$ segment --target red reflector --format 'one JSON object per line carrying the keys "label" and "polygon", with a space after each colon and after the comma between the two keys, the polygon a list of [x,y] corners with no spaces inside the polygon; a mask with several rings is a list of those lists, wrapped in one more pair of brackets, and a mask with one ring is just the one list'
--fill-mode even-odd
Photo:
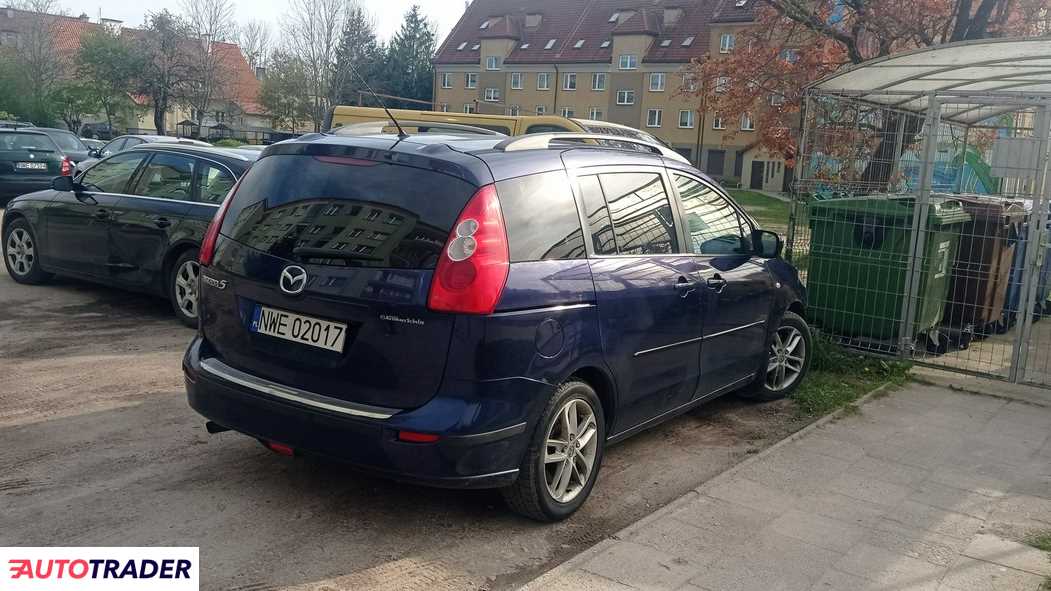
{"label": "red reflector", "polygon": [[441,438],[437,435],[407,431],[398,431],[398,440],[403,442],[424,443],[432,443],[437,441]]}
{"label": "red reflector", "polygon": [[264,445],[273,452],[283,456],[291,457],[295,455],[294,449],[288,445],[272,442],[265,442]]}
{"label": "red reflector", "polygon": [[73,164],[70,158],[68,157],[64,157],[61,163],[60,176],[72,176],[73,172]]}

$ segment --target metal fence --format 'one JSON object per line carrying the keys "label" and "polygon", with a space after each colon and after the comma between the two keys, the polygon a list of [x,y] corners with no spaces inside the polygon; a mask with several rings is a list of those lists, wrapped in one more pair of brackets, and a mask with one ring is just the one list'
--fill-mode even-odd
{"label": "metal fence", "polygon": [[810,319],[818,330],[848,346],[958,371],[1051,386],[1051,318],[1044,319],[1051,311],[1051,260],[1048,236],[1048,104],[1045,98],[972,94],[926,95],[924,109],[909,109],[909,101],[812,91],[804,98],[801,142],[786,254],[799,267],[808,291]]}

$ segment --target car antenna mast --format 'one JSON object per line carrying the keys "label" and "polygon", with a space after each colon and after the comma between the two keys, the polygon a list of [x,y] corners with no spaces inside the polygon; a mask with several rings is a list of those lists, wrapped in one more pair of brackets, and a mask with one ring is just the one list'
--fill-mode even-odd
{"label": "car antenna mast", "polygon": [[403,129],[383,100],[372,88],[364,78],[359,73],[353,64],[348,64],[353,74],[380,105],[398,130],[398,134],[399,140],[407,139],[409,136]]}

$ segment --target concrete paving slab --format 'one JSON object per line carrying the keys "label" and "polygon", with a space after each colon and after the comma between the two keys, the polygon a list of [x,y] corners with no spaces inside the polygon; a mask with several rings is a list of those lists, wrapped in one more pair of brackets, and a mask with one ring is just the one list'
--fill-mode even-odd
{"label": "concrete paving slab", "polygon": [[1033,574],[992,563],[961,556],[955,564],[951,567],[942,580],[943,587],[956,591],[1038,591],[1046,578]]}
{"label": "concrete paving slab", "polygon": [[613,546],[583,565],[582,570],[640,590],[659,590],[676,589],[695,575],[700,567],[681,557],[673,556],[650,547],[625,541]]}
{"label": "concrete paving slab", "polygon": [[1027,545],[1005,539],[994,535],[982,534],[974,537],[963,552],[965,556],[1051,578],[1051,561],[1047,553]]}
{"label": "concrete paving slab", "polygon": [[880,519],[867,532],[862,541],[867,544],[885,549],[908,557],[926,561],[937,566],[946,567],[952,565],[958,555],[967,544],[967,540],[962,540],[922,529],[915,528],[889,519]]}
{"label": "concrete paving slab", "polygon": [[929,586],[935,589],[946,568],[926,561],[910,557],[882,548],[865,543],[860,543],[834,565],[836,569],[874,582],[881,586],[921,588]]}
{"label": "concrete paving slab", "polygon": [[820,515],[797,510],[793,510],[786,513],[774,521],[770,526],[773,531],[781,535],[803,541],[821,548],[837,552],[842,552],[851,547],[866,534],[866,529],[859,525],[840,521]]}

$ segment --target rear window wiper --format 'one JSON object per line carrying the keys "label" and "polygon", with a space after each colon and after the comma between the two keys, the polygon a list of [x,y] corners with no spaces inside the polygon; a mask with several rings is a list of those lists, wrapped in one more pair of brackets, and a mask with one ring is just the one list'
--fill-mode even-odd
{"label": "rear window wiper", "polygon": [[298,247],[293,249],[293,255],[311,258],[326,258],[346,260],[381,261],[385,259],[374,256],[340,250],[323,248]]}

